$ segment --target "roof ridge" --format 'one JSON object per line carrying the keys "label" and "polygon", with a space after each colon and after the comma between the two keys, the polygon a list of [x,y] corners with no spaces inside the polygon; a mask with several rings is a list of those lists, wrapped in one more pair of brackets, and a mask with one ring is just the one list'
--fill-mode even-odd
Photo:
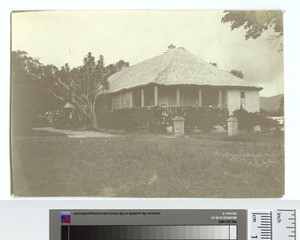
{"label": "roof ridge", "polygon": [[[119,76],[116,77],[115,80],[119,78],[122,74],[121,73],[124,73],[124,72],[137,66],[144,63],[155,59],[156,58],[162,57],[162,56],[166,54],[170,54],[175,52],[180,49],[184,50],[192,55],[191,53],[184,48],[182,47],[177,47],[177,48],[171,51],[168,51],[154,57],[144,60],[133,65],[126,68],[121,71],[115,73],[115,74],[120,72]],[[173,53],[172,55],[174,55]]]}
{"label": "roof ridge", "polygon": [[[159,78],[160,75],[161,77],[164,73],[168,73],[168,71],[173,64],[175,59],[176,54],[173,53],[174,50],[174,53],[177,49],[173,50],[172,51],[172,57],[168,64],[167,65],[164,70],[163,70],[159,73],[157,75],[153,82],[155,83]],[[163,55],[158,55],[161,56]]]}

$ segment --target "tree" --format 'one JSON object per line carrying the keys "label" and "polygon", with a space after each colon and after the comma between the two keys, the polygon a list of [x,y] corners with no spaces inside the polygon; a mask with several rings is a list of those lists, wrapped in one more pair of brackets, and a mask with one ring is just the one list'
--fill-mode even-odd
{"label": "tree", "polygon": [[243,72],[238,70],[232,69],[230,72],[231,74],[239,78],[243,79],[244,77],[243,73],[241,73]]}
{"label": "tree", "polygon": [[54,111],[60,108],[69,100],[68,97],[68,93],[66,89],[61,87],[61,86],[58,82],[59,78],[61,77],[61,73],[60,70],[54,65],[50,64],[45,66],[43,64],[42,69],[42,75],[40,79],[40,81],[43,85],[49,96],[53,96],[49,104],[49,109],[47,110],[54,110]]}
{"label": "tree", "polygon": [[68,64],[66,64],[60,69],[59,74],[57,80],[52,87],[53,90],[57,85],[60,90],[61,86],[64,90],[59,93],[55,90],[52,94],[55,94],[57,98],[65,99],[63,101],[68,101],[74,105],[78,109],[79,113],[85,116],[90,120],[91,126],[94,130],[98,128],[97,120],[95,110],[96,100],[99,95],[104,92],[108,87],[108,83],[107,79],[110,72],[105,69],[103,56],[101,54],[97,62],[90,52],[89,52],[83,60],[83,65],[78,67],[71,70]]}
{"label": "tree", "polygon": [[124,60],[119,60],[118,62],[114,64],[110,64],[105,67],[106,72],[108,72],[108,76],[107,77],[111,76],[112,75],[117,72],[121,71],[128,67],[129,67],[129,62],[125,62]]}
{"label": "tree", "polygon": [[42,73],[42,65],[38,59],[34,59],[28,56],[28,53],[24,51],[13,51],[11,54],[11,74],[12,96],[12,117],[14,118],[13,123],[20,124],[24,126],[26,122],[29,123],[37,119],[38,116],[44,112],[45,112],[48,107],[49,103],[49,96],[45,90],[40,80]]}
{"label": "tree", "polygon": [[101,54],[97,62],[90,52],[84,57],[82,66],[71,69],[67,63],[59,69],[54,64],[45,65],[41,64],[38,59],[34,59],[28,56],[27,52],[21,51],[14,51],[12,54],[12,77],[14,110],[19,113],[23,111],[25,116],[36,116],[40,113],[44,113],[50,110],[56,110],[62,107],[68,102],[72,104],[77,110],[79,114],[79,121],[83,122],[85,118],[89,119],[93,130],[98,128],[95,110],[96,104],[96,100],[101,94],[105,92],[108,87],[108,77],[118,71],[121,71],[124,67],[128,67],[130,63],[120,60],[115,64],[111,64],[105,67],[104,63],[104,59]]}
{"label": "tree", "polygon": [[[245,39],[247,40],[250,38],[255,39],[259,37],[265,31],[272,29],[274,33],[271,35],[270,39],[273,40],[277,39],[278,41],[283,35],[283,11],[273,11],[275,10],[267,11],[263,11],[224,11],[225,15],[220,22],[225,23],[231,23],[231,30],[233,30],[242,27],[246,30]],[[281,46],[282,48],[282,43]]]}
{"label": "tree", "polygon": [[124,60],[120,60],[114,65],[116,70],[119,71],[120,71],[128,67],[129,67],[129,62],[125,62]]}
{"label": "tree", "polygon": [[41,64],[38,59],[34,59],[31,57],[29,57],[27,52],[18,50],[19,51],[14,51],[11,53],[12,71],[12,76],[13,84],[21,84],[26,82],[33,81],[37,80],[37,76],[42,73],[41,72]]}
{"label": "tree", "polygon": [[280,101],[280,105],[279,110],[280,114],[282,114],[283,116],[284,112],[284,96],[282,96]]}

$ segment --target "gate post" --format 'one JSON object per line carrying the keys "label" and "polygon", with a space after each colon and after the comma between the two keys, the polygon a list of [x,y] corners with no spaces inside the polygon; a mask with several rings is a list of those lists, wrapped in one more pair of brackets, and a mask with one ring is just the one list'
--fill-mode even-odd
{"label": "gate post", "polygon": [[228,121],[227,119],[228,127],[228,136],[234,136],[238,135],[238,119],[234,116],[229,116]]}
{"label": "gate post", "polygon": [[184,127],[185,129],[184,124],[185,120],[184,118],[180,116],[177,116],[173,118],[174,124],[174,133],[175,137],[179,137],[184,135],[185,132]]}

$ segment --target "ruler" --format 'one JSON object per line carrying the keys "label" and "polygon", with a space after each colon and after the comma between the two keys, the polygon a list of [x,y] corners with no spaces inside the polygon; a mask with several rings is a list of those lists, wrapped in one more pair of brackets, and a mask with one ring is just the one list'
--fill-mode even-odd
{"label": "ruler", "polygon": [[279,209],[275,211],[274,217],[274,221],[277,221],[273,224],[275,225],[274,232],[274,240],[296,240],[296,210]]}
{"label": "ruler", "polygon": [[280,209],[276,210],[248,210],[248,239],[251,240],[255,239],[258,240],[296,240],[296,210],[288,209]]}

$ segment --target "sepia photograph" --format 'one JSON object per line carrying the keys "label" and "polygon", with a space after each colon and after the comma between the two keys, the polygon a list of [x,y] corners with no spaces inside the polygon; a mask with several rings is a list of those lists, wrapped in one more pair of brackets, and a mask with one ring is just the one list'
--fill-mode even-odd
{"label": "sepia photograph", "polygon": [[284,107],[284,69],[283,58],[284,50],[283,11],[278,10],[170,11],[153,11],[139,10],[103,11],[15,11],[11,13],[11,91],[10,114],[11,192],[14,197],[73,197],[214,198],[281,198],[285,193],[284,134],[285,130]]}

